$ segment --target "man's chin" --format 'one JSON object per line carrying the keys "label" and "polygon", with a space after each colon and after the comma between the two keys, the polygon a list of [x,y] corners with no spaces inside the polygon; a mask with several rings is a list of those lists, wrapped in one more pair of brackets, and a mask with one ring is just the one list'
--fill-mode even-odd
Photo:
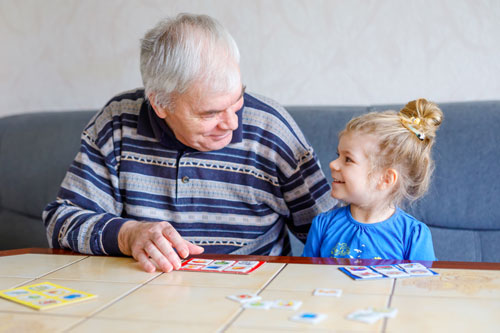
{"label": "man's chin", "polygon": [[219,150],[224,148],[231,142],[232,138],[232,136],[227,137],[229,138],[224,138],[220,140],[213,140],[205,145],[202,146],[200,150],[203,151],[214,151]]}

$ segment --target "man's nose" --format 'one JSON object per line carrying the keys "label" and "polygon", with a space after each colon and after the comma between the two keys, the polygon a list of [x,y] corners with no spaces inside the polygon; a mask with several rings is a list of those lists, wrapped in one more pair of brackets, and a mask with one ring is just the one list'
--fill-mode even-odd
{"label": "man's nose", "polygon": [[236,111],[228,109],[223,112],[221,121],[220,126],[221,128],[235,131],[238,127],[238,117],[236,113]]}

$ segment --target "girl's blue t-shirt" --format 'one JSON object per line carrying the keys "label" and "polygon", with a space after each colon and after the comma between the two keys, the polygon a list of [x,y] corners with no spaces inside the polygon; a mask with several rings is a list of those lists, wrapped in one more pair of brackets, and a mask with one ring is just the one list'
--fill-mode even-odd
{"label": "girl's blue t-shirt", "polygon": [[322,257],[360,259],[389,259],[433,261],[437,260],[434,253],[431,233],[427,226],[410,215],[398,208],[390,218],[384,221],[370,224],[355,221],[350,212],[350,205],[320,214],[314,218],[302,256],[307,257]]}

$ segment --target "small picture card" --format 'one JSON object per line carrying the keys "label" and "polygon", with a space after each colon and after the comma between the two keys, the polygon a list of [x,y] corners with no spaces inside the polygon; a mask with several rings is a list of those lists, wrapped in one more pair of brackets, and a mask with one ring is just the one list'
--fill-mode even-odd
{"label": "small picture card", "polygon": [[49,282],[43,282],[41,283],[15,288],[0,291],[0,296],[7,299],[35,309],[40,310],[44,310],[75,303],[95,298],[98,296],[89,293],[65,287]]}
{"label": "small picture card", "polygon": [[368,309],[363,309],[355,311],[351,313],[347,317],[347,319],[361,322],[371,324],[377,321],[382,318],[394,318],[397,314],[397,309],[393,308],[366,308]]}
{"label": "small picture card", "polygon": [[250,309],[257,309],[268,310],[273,305],[273,301],[269,301],[255,300],[257,301],[252,301],[244,302],[243,304],[243,308]]}
{"label": "small picture card", "polygon": [[212,263],[208,265],[201,268],[201,271],[213,271],[220,272],[229,267],[229,265],[219,265]]}
{"label": "small picture card", "polygon": [[302,301],[294,300],[287,301],[283,300],[277,300],[273,302],[272,308],[282,309],[295,310],[299,309],[302,304]]}
{"label": "small picture card", "polygon": [[290,320],[298,322],[310,323],[315,324],[324,320],[327,316],[326,314],[310,312],[302,312],[295,315],[291,317],[290,316]]}
{"label": "small picture card", "polygon": [[361,266],[350,266],[340,267],[339,269],[347,275],[355,280],[364,280],[386,278],[402,278],[424,276],[440,275],[439,274],[418,263],[409,263],[411,264],[387,265]]}
{"label": "small picture card", "polygon": [[400,269],[395,265],[381,265],[379,266],[370,266],[371,269],[388,277],[397,278],[405,277],[409,277],[410,275],[404,271]]}
{"label": "small picture card", "polygon": [[191,264],[187,264],[183,266],[184,269],[189,270],[200,270],[202,268],[207,267],[204,265]]}
{"label": "small picture card", "polygon": [[367,266],[347,266],[343,268],[350,274],[362,279],[365,279],[380,278],[384,276],[374,271]]}
{"label": "small picture card", "polygon": [[336,297],[340,297],[342,294],[342,290],[340,289],[330,289],[322,288],[318,288],[314,290],[313,295],[316,296],[323,296]]}
{"label": "small picture card", "polygon": [[241,303],[252,302],[261,300],[261,297],[255,294],[249,294],[245,293],[243,294],[239,294],[227,296],[228,299]]}
{"label": "small picture card", "polygon": [[204,259],[194,258],[187,261],[191,264],[194,264],[207,265],[213,262],[213,260],[211,259]]}
{"label": "small picture card", "polygon": [[383,317],[379,315],[380,314],[374,312],[370,309],[360,309],[362,310],[357,310],[349,314],[348,314],[346,318],[350,320],[357,321],[369,324],[375,323],[377,321]]}
{"label": "small picture card", "polygon": [[406,271],[408,270],[419,269],[426,269],[428,268],[419,263],[403,263],[398,265],[399,267]]}
{"label": "small picture card", "polygon": [[438,274],[419,263],[407,263],[405,264],[399,264],[398,266],[404,270],[409,274],[412,276],[427,276],[436,275]]}
{"label": "small picture card", "polygon": [[224,272],[228,272],[243,273],[247,273],[254,269],[254,267],[250,266],[246,266],[235,265],[228,267],[225,270],[224,268]]}
{"label": "small picture card", "polygon": [[198,258],[193,258],[187,260],[183,262],[179,270],[189,271],[210,272],[230,273],[237,274],[248,274],[255,270],[261,266],[266,262],[262,261],[245,261],[223,260],[202,259]]}

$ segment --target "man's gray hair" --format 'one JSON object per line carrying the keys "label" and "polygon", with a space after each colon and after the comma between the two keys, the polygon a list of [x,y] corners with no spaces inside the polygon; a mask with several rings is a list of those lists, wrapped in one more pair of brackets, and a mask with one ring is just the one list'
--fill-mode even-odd
{"label": "man's gray hair", "polygon": [[147,32],[141,42],[140,68],[145,91],[146,98],[152,94],[156,105],[170,107],[172,102],[172,93],[184,94],[195,82],[212,93],[218,93],[228,91],[241,84],[239,70],[240,54],[236,43],[227,30],[217,20],[205,15],[181,14],[174,18],[168,18],[159,22],[155,27]]}

